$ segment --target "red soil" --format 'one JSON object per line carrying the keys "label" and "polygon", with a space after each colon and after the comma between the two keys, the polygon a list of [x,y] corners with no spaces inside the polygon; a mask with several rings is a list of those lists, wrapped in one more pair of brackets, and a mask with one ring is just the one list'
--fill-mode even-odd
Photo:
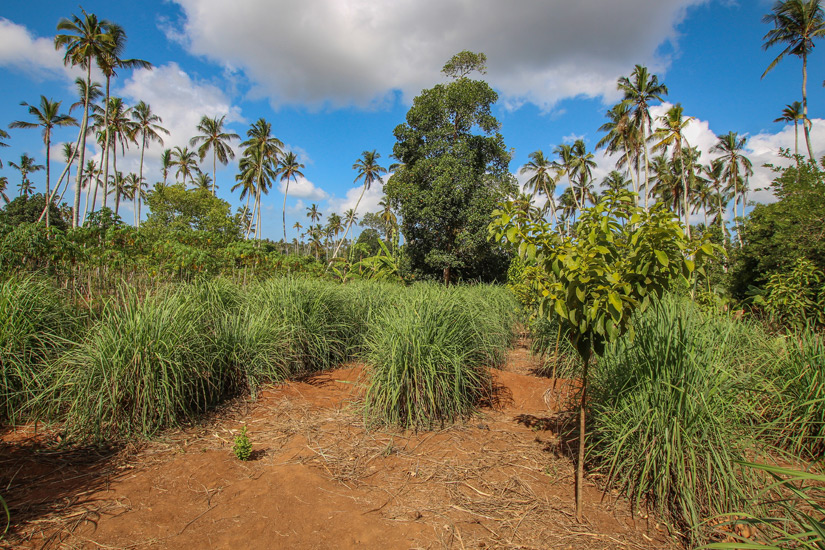
{"label": "red soil", "polygon": [[[524,348],[516,348],[506,371],[496,371],[497,403],[466,423],[420,434],[386,429],[366,430],[356,403],[363,386],[360,367],[346,368],[264,391],[255,402],[237,401],[208,420],[141,446],[108,453],[90,449],[58,450],[54,435],[21,430],[0,437],[0,492],[11,507],[13,523],[4,543],[13,548],[400,548],[664,548],[672,545],[648,520],[633,519],[626,504],[588,482],[585,491],[585,524],[574,522],[574,471],[569,450],[576,446],[564,427],[569,414],[562,412],[572,384],[531,376],[532,358]],[[254,450],[252,460],[242,463],[231,453],[233,438],[245,424]]]}

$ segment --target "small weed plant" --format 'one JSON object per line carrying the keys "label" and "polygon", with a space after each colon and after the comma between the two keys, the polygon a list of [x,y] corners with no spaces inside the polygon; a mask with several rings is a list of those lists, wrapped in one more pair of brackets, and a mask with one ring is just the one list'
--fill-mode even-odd
{"label": "small weed plant", "polygon": [[247,433],[247,427],[244,425],[239,435],[235,437],[233,448],[233,452],[238,459],[242,461],[248,461],[252,452],[252,446]]}

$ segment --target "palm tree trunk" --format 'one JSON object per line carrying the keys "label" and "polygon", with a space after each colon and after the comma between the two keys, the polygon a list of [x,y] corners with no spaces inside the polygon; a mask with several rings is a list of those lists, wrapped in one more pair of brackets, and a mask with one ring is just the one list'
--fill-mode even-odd
{"label": "palm tree trunk", "polygon": [[46,145],[46,189],[45,198],[46,217],[45,215],[46,228],[48,229],[50,225],[50,209],[49,207],[51,203],[50,184],[50,131],[46,129],[45,141]]}
{"label": "palm tree trunk", "polygon": [[681,149],[679,146],[680,173],[683,187],[683,205],[685,221],[686,235],[689,240],[690,238],[689,202],[687,180],[686,182],[684,161]]}
{"label": "palm tree trunk", "polygon": [[808,124],[807,109],[807,94],[806,90],[807,82],[807,54],[803,53],[803,81],[802,85],[803,105],[803,127],[808,151],[810,160],[815,161],[810,139],[810,132]]}
{"label": "palm tree trunk", "polygon": [[213,149],[213,177],[212,188],[213,196],[216,196],[216,152],[214,146]]}
{"label": "palm tree trunk", "polygon": [[631,163],[630,151],[628,150],[626,139],[625,141],[625,156],[628,167],[628,169],[634,190],[634,193],[636,193],[635,202],[635,206],[638,206],[638,195],[639,189],[636,181],[633,177],[633,171]]}
{"label": "palm tree trunk", "polygon": [[285,223],[285,208],[288,192],[289,182],[290,178],[288,176],[285,190],[282,211],[282,218],[284,237],[284,243],[288,242],[287,241]]}
{"label": "palm tree trunk", "polygon": [[[795,157],[798,156],[799,152],[798,150],[799,148],[798,123],[798,119],[794,119],[795,133]],[[797,161],[797,167],[799,164],[798,159]],[[804,125],[804,120],[803,123]]]}
{"label": "palm tree trunk", "polygon": [[139,229],[140,223],[141,197],[141,193],[143,180],[142,174],[146,141],[145,129],[142,133],[142,143],[140,164],[139,171],[139,179],[138,186],[135,192],[136,214],[135,227]]}
{"label": "palm tree trunk", "polygon": [[[120,199],[120,188],[121,182],[117,181],[118,175],[116,164],[116,159],[117,155],[115,146],[115,151],[112,157],[113,161],[113,168],[115,180],[115,196],[116,200],[115,211],[115,215],[118,215]],[[106,184],[104,181],[104,209],[106,206]]]}
{"label": "palm tree trunk", "polygon": [[[337,256],[338,250],[340,247],[340,245],[347,237],[352,224],[352,219],[350,219],[343,237],[336,248],[333,254],[333,260]],[[354,213],[357,213],[357,209],[364,195],[366,188],[365,184],[357,202],[354,209]],[[327,270],[331,266],[331,262],[327,267]]]}
{"label": "palm tree trunk", "polygon": [[[104,141],[104,152],[103,156],[104,162],[104,175],[103,184],[104,188],[103,201],[103,209],[107,206],[108,185],[109,153],[110,128],[108,119],[109,109],[110,83],[110,77],[107,76],[106,83],[105,108],[104,113],[105,136]],[[116,171],[116,160],[114,170]]]}
{"label": "palm tree trunk", "polygon": [[647,118],[645,115],[645,119],[643,123],[643,139],[644,143],[645,163],[645,188],[644,207],[646,212],[649,211],[649,205],[648,201],[649,197],[649,153],[647,143]]}
{"label": "palm tree trunk", "polygon": [[82,176],[84,167],[86,136],[86,130],[88,122],[89,96],[89,90],[91,86],[91,55],[86,59],[87,65],[87,78],[84,101],[84,112],[80,130],[80,145],[79,168],[76,175],[75,195],[74,200],[73,228],[77,228],[79,224],[79,214]]}

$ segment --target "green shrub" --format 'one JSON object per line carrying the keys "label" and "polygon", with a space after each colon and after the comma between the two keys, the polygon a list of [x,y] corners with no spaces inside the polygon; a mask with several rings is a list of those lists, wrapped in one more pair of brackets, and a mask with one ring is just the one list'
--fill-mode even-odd
{"label": "green shrub", "polygon": [[106,438],[132,435],[149,436],[164,427],[176,425],[218,401],[222,394],[220,375],[212,351],[211,336],[206,329],[208,308],[193,301],[184,289],[177,289],[139,300],[135,292],[126,292],[123,304],[109,303],[98,320],[56,368],[55,383],[64,385],[68,431],[86,437]]}
{"label": "green shrub", "polygon": [[27,415],[42,413],[51,406],[45,395],[49,384],[47,376],[47,365],[66,348],[68,341],[76,327],[78,319],[55,288],[47,282],[31,277],[7,279],[0,284],[0,422],[7,421],[14,423],[25,419]]}
{"label": "green shrub", "polygon": [[825,453],[825,336],[807,330],[785,338],[785,349],[776,362],[776,366],[772,373],[773,402],[768,414],[769,423],[767,430],[780,445],[797,455],[816,460],[822,458]]}
{"label": "green shrub", "polygon": [[698,527],[705,518],[743,508],[753,493],[752,474],[744,472],[740,462],[753,446],[751,423],[756,409],[746,389],[759,382],[752,373],[761,362],[765,345],[751,328],[720,317],[707,317],[688,301],[670,295],[635,320],[635,339],[624,338],[610,348],[597,365],[591,403],[594,441],[591,458],[607,477],[607,485],[624,492],[635,507],[651,507],[693,544],[704,536]]}
{"label": "green shrub", "polygon": [[249,289],[247,298],[253,314],[262,316],[285,331],[288,344],[288,360],[290,376],[299,376],[331,368],[349,359],[357,346],[361,335],[359,319],[363,319],[363,312],[356,303],[356,294],[347,287],[326,281],[285,277],[269,280]]}
{"label": "green shrub", "polygon": [[[500,364],[512,334],[512,326],[507,319],[512,319],[513,301],[497,291],[481,287],[457,289],[421,284],[412,287],[395,297],[392,304],[382,310],[368,330],[365,358],[369,366],[370,382],[366,397],[365,414],[371,421],[418,428],[454,420],[472,413],[482,399],[488,396],[491,389],[490,367]],[[505,305],[508,301],[510,310],[509,316]]]}

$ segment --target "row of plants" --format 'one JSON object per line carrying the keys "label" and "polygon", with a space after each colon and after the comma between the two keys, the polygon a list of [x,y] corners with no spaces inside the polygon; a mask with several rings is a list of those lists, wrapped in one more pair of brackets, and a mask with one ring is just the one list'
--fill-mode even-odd
{"label": "row of plants", "polygon": [[368,421],[415,427],[430,425],[435,419],[453,420],[471,412],[489,391],[489,367],[500,364],[512,337],[515,306],[506,289],[481,286],[448,288],[424,284],[408,288],[388,283],[362,281],[344,285],[319,279],[280,277],[242,286],[222,278],[162,286],[144,295],[123,284],[96,308],[79,308],[77,297],[46,280],[27,276],[8,278],[0,288],[0,423],[14,424],[32,420],[61,421],[70,440],[108,440],[135,436],[148,437],[162,429],[188,421],[229,397],[247,393],[254,395],[260,385],[308,375],[358,358],[367,362],[369,391],[365,409]]}

